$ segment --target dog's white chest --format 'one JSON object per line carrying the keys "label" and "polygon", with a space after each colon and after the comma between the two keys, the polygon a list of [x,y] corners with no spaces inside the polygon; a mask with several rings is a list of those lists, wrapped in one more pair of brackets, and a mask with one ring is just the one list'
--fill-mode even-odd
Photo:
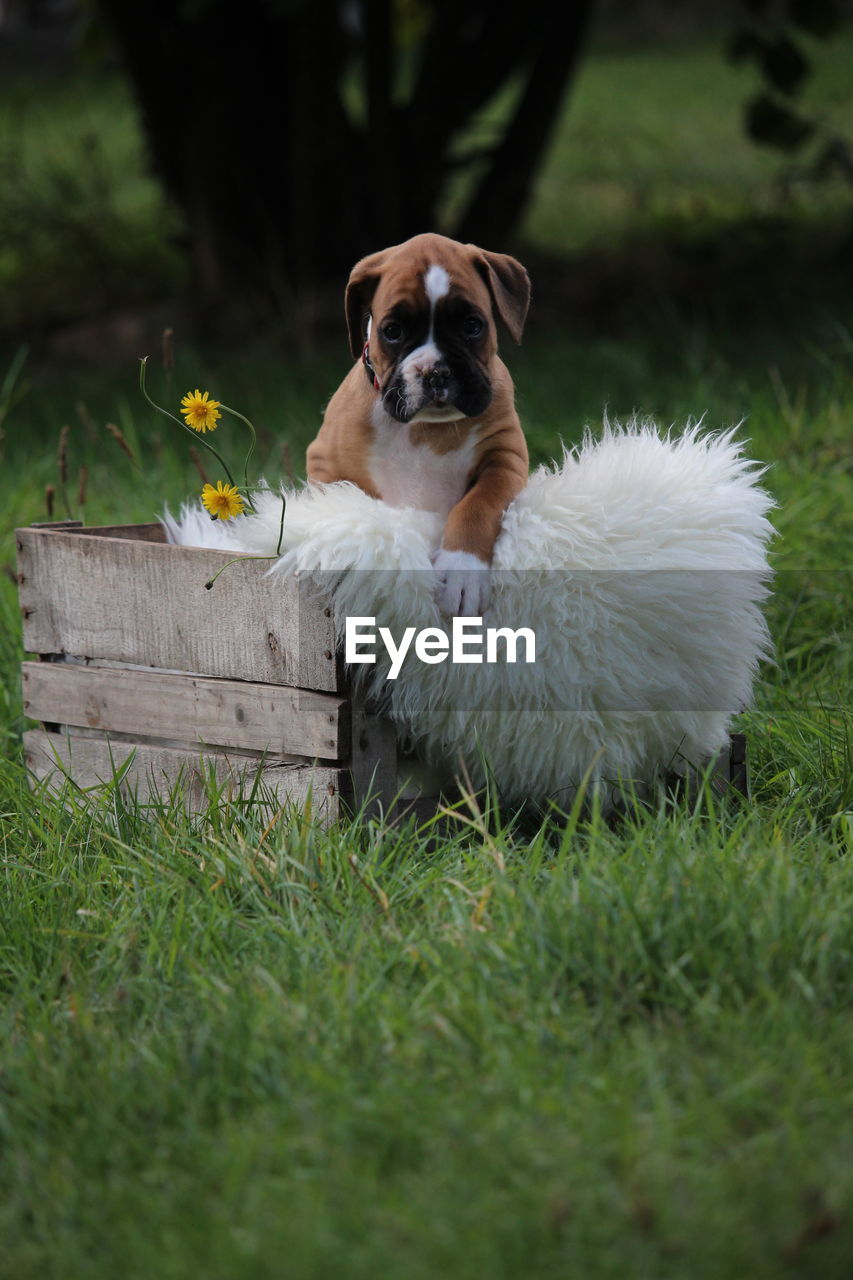
{"label": "dog's white chest", "polygon": [[393,422],[385,414],[374,416],[375,436],[370,450],[369,471],[374,486],[385,502],[396,507],[410,507],[435,512],[445,518],[465,493],[472,467],[475,443],[473,432],[468,430],[457,448],[438,453],[421,441],[413,442],[411,426]]}

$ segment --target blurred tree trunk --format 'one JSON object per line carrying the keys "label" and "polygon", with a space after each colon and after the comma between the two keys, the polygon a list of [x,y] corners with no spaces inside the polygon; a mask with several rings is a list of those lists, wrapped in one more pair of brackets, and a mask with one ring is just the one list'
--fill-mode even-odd
{"label": "blurred tree trunk", "polygon": [[[310,283],[343,273],[361,254],[437,226],[449,186],[468,170],[475,180],[460,217],[441,229],[499,249],[517,225],[578,57],[593,0],[475,0],[241,0],[150,0],[145,6],[122,0],[99,0],[117,39],[141,108],[153,165],[186,217],[200,301],[210,302],[235,293],[264,293],[281,307]],[[461,156],[454,152],[477,116],[502,91],[515,92],[515,107],[503,115],[485,146]]]}

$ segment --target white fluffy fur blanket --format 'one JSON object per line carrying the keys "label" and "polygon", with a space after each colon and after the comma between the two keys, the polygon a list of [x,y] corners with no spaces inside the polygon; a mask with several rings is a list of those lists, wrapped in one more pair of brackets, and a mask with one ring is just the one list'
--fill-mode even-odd
{"label": "white fluffy fur blanket", "polygon": [[[661,772],[702,764],[727,743],[731,718],[748,703],[757,666],[769,646],[760,604],[767,594],[768,495],[759,485],[760,467],[746,459],[732,432],[710,435],[691,425],[679,438],[663,437],[652,424],[632,423],[623,428],[606,424],[601,440],[587,439],[558,466],[539,468],[506,513],[494,554],[492,599],[483,625],[534,629],[537,662],[425,665],[410,651],[396,680],[386,680],[390,663],[380,642],[375,665],[354,667],[423,760],[455,767],[461,755],[476,780],[486,760],[501,793],[509,802],[550,797],[567,804],[581,779],[645,782]],[[341,636],[346,616],[372,616],[398,639],[407,627],[450,629],[435,607],[430,555],[441,541],[441,520],[430,512],[392,508],[347,483],[288,492],[282,556],[269,572],[304,575],[331,595]],[[170,541],[271,554],[276,548],[282,500],[271,490],[258,498],[258,514],[215,524],[200,507],[184,507],[180,519],[164,518]]]}

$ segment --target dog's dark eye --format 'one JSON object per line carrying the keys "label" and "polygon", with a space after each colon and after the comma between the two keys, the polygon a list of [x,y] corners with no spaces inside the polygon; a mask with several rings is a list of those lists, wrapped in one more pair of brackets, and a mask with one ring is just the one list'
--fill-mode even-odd
{"label": "dog's dark eye", "polygon": [[474,338],[478,337],[482,334],[484,326],[482,319],[475,315],[469,315],[463,322],[462,329],[466,337]]}
{"label": "dog's dark eye", "polygon": [[393,320],[386,323],[381,330],[383,338],[390,343],[397,343],[403,338],[403,326],[398,322]]}

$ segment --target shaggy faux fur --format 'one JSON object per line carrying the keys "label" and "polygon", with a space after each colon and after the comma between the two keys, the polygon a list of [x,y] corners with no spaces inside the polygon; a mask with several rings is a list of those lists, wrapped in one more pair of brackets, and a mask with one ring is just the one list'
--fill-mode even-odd
{"label": "shaggy faux fur", "polygon": [[[606,425],[601,440],[587,439],[558,466],[540,468],[507,511],[495,550],[492,601],[483,625],[534,628],[537,644],[536,664],[423,665],[411,650],[396,681],[385,681],[390,662],[379,644],[376,665],[354,668],[394,720],[400,735],[427,761],[454,767],[462,756],[476,780],[486,760],[503,795],[510,802],[551,797],[565,805],[582,779],[645,782],[660,773],[702,764],[727,743],[731,718],[748,703],[757,666],[769,647],[760,605],[767,593],[768,494],[757,484],[761,469],[745,458],[732,432],[709,436],[692,425],[678,438],[662,437],[652,425],[632,423],[626,429]],[[435,607],[430,556],[439,544],[442,522],[429,512],[391,508],[347,483],[288,492],[283,554],[270,573],[301,574],[331,595],[341,636],[346,616],[370,616],[399,638],[407,626],[450,628]],[[280,498],[271,491],[260,495],[257,515],[214,524],[202,509],[184,507],[179,521],[165,517],[171,541],[272,554],[278,537]]]}

